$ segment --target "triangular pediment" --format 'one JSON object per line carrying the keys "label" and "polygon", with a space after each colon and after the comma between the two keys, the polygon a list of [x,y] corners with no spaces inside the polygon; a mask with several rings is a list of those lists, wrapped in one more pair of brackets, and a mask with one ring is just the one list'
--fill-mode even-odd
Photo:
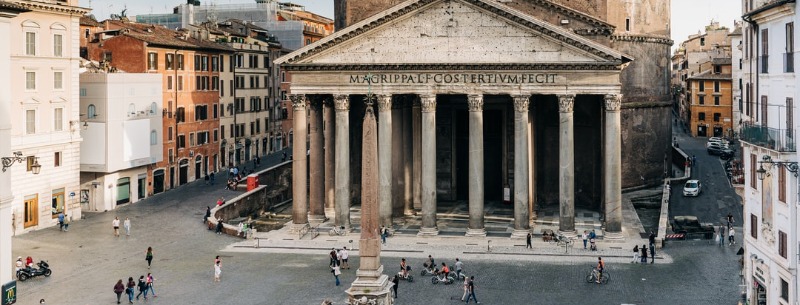
{"label": "triangular pediment", "polygon": [[532,64],[536,65],[543,64],[620,64],[629,60],[621,53],[569,31],[490,0],[410,0],[337,32],[332,35],[278,59],[277,63],[289,66],[324,65],[350,65],[479,64]]}

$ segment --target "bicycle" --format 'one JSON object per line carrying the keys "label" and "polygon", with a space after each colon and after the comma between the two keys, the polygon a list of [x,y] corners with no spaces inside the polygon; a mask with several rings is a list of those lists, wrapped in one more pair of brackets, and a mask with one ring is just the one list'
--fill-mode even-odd
{"label": "bicycle", "polygon": [[347,231],[346,231],[344,226],[335,226],[329,231],[329,235],[331,236],[340,235],[347,235]]}
{"label": "bicycle", "polygon": [[574,239],[569,238],[562,234],[559,234],[553,238],[549,241],[551,244],[555,244],[560,247],[563,246],[570,246],[574,243]]}
{"label": "bicycle", "polygon": [[[594,267],[593,266],[589,273],[586,277],[586,282],[589,283],[593,283],[597,282],[597,279],[599,275],[599,271]],[[602,275],[602,279],[600,281],[601,284],[607,284],[608,280],[610,279],[610,275],[607,270],[604,270]]]}

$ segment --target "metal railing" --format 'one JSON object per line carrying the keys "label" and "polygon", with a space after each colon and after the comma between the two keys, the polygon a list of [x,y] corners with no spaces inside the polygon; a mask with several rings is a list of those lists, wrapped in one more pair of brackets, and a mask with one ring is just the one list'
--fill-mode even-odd
{"label": "metal railing", "polygon": [[792,129],[777,129],[754,124],[748,124],[746,123],[742,125],[742,129],[740,135],[740,140],[754,145],[763,147],[781,152],[796,152],[796,142],[793,138],[793,135],[797,133]]}

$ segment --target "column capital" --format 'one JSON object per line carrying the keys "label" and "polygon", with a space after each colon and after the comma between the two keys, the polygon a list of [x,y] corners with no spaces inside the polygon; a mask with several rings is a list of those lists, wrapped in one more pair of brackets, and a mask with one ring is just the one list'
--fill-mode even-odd
{"label": "column capital", "polygon": [[514,107],[517,112],[527,112],[528,110],[529,105],[530,95],[512,95],[512,97],[514,101]]}
{"label": "column capital", "polygon": [[340,94],[338,95],[334,95],[334,99],[333,103],[336,111],[348,111],[350,106],[349,99],[349,95],[344,94]]}
{"label": "column capital", "polygon": [[573,94],[567,94],[563,95],[558,95],[558,100],[559,112],[566,113],[573,112],[575,95]]}
{"label": "column capital", "polygon": [[419,95],[422,110],[420,111],[425,112],[435,112],[436,108],[436,95]]}
{"label": "column capital", "polygon": [[608,94],[604,96],[604,97],[605,104],[604,102],[606,112],[607,111],[618,111],[620,110],[622,94]]}
{"label": "column capital", "polygon": [[468,110],[471,112],[479,112],[483,110],[484,101],[483,99],[483,95],[468,95]]}
{"label": "column capital", "polygon": [[386,112],[391,111],[392,107],[392,95],[390,94],[376,94],[378,109],[379,112]]}
{"label": "column capital", "polygon": [[290,94],[289,97],[292,103],[292,104],[294,111],[303,110],[306,108],[307,104],[307,99],[305,95],[299,94]]}

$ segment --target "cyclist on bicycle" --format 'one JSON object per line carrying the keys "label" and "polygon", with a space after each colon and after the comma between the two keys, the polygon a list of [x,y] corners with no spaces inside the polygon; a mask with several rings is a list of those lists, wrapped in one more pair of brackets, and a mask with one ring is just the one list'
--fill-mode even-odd
{"label": "cyclist on bicycle", "polygon": [[601,257],[598,257],[598,263],[596,269],[598,273],[598,275],[596,283],[600,283],[602,278],[605,265]]}
{"label": "cyclist on bicycle", "polygon": [[404,279],[408,277],[408,272],[410,268],[410,267],[407,266],[406,259],[404,258],[402,258],[400,264],[401,271],[403,275]]}
{"label": "cyclist on bicycle", "polygon": [[424,264],[425,267],[430,269],[434,269],[436,267],[435,262],[431,255],[430,256],[429,254],[428,259]]}
{"label": "cyclist on bicycle", "polygon": [[447,266],[445,262],[442,262],[442,266],[441,273],[445,274],[444,275],[444,279],[447,280],[450,270],[448,266]]}

